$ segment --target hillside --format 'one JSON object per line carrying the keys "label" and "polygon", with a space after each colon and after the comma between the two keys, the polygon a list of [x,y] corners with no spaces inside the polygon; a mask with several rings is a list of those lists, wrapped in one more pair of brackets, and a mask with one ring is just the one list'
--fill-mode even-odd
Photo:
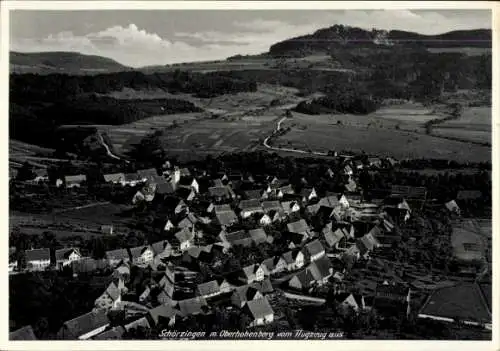
{"label": "hillside", "polygon": [[491,48],[491,30],[483,29],[459,31],[454,31],[437,35],[426,35],[404,31],[393,31],[373,30],[369,31],[359,28],[340,25],[333,25],[335,26],[318,30],[312,34],[305,35],[285,40],[272,45],[269,50],[269,54],[273,56],[301,56],[317,54],[330,54],[339,48],[348,49],[372,48],[398,46],[423,50],[431,48],[445,48],[468,47]]}
{"label": "hillside", "polygon": [[72,52],[46,52],[28,53],[10,52],[10,69],[11,73],[33,73],[44,74],[55,73],[78,74],[85,74],[106,73],[130,70],[130,68],[119,63],[109,58],[92,55],[88,55]]}

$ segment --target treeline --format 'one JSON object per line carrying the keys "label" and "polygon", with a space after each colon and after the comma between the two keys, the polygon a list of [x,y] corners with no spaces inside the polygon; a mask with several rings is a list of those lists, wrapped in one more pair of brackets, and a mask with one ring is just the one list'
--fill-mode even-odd
{"label": "treeline", "polygon": [[203,110],[190,102],[178,99],[153,99],[149,100],[137,99],[120,100],[103,96],[92,95],[88,96],[71,97],[66,100],[42,104],[26,102],[22,103],[11,103],[9,107],[10,111],[10,122],[9,127],[10,137],[15,139],[49,147],[57,147],[60,133],[56,129],[62,125],[74,125],[78,124],[85,125],[97,124],[102,125],[118,125],[132,122],[152,116],[180,113],[199,112]]}
{"label": "treeline", "polygon": [[39,75],[35,74],[10,74],[10,96],[11,102],[26,103],[26,101],[55,101],[62,100],[88,93],[106,94],[115,91],[120,91],[124,88],[140,90],[147,89],[160,89],[172,93],[185,93],[194,94],[200,97],[210,97],[224,94],[251,91],[256,91],[257,85],[254,79],[243,79],[226,75],[221,75],[216,72],[210,73],[194,73],[177,70],[173,72],[146,74],[136,71],[83,76],[77,76],[62,74]]}

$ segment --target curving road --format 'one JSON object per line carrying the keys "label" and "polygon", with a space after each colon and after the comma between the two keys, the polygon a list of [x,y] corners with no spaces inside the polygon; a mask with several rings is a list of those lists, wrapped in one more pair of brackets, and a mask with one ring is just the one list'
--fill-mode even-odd
{"label": "curving road", "polygon": [[104,140],[100,132],[97,133],[100,142],[105,148],[108,156],[113,157],[111,158],[117,159],[123,161],[124,161],[127,163],[129,163],[130,162],[119,157],[112,153],[109,147]]}
{"label": "curving road", "polygon": [[270,136],[266,137],[264,141],[263,140],[263,144],[266,148],[277,151],[282,151],[298,153],[303,154],[311,154],[323,156],[327,156],[328,154],[324,152],[309,151],[296,149],[284,148],[280,148],[269,145],[269,141],[271,137],[275,135],[275,133],[276,133],[281,130],[281,124],[288,118],[285,116],[278,121],[275,129]]}

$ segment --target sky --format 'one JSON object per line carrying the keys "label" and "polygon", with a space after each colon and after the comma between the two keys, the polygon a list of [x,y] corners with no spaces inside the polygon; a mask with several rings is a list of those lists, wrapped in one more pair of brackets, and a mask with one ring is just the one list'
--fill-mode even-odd
{"label": "sky", "polygon": [[266,52],[271,45],[282,40],[311,33],[319,29],[338,24],[360,27],[366,29],[404,30],[427,34],[437,34],[455,30],[468,29],[491,28],[491,12],[487,10],[404,10],[205,10],[87,10],[83,11],[15,10],[10,12],[10,50],[24,52],[57,51],[73,51],[85,54],[105,56],[131,67],[224,59],[235,54],[255,54]]}

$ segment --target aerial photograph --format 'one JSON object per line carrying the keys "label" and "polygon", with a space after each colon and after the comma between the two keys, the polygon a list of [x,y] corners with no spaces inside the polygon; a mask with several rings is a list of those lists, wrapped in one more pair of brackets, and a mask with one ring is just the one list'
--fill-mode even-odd
{"label": "aerial photograph", "polygon": [[492,340],[492,11],[488,9],[221,10],[152,9],[146,10],[9,10],[8,311],[9,340],[326,340]]}

